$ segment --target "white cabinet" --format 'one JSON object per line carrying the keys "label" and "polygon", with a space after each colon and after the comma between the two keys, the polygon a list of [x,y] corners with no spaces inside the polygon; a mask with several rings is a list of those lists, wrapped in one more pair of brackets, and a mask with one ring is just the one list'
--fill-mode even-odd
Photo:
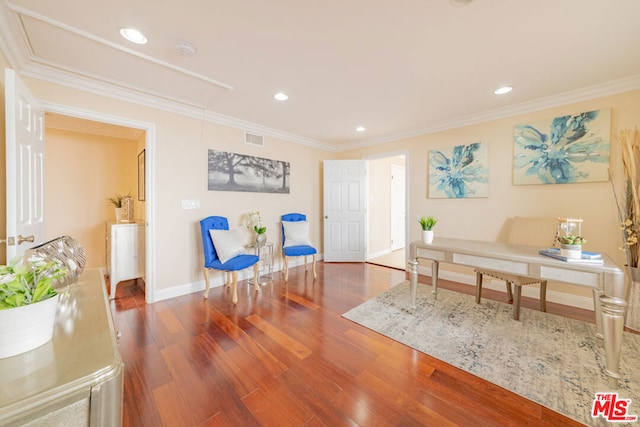
{"label": "white cabinet", "polygon": [[121,281],[139,278],[143,278],[145,273],[145,229],[143,221],[136,221],[131,223],[125,223],[107,222],[106,227],[106,261],[111,286],[110,299],[115,298],[116,287]]}

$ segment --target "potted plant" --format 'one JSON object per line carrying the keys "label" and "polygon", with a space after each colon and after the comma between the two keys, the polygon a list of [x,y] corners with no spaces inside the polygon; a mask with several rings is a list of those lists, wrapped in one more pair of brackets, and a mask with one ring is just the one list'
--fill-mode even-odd
{"label": "potted plant", "polygon": [[580,259],[582,255],[582,245],[586,243],[586,239],[581,236],[576,236],[569,234],[567,235],[558,237],[558,241],[560,244],[560,252],[561,256],[568,258],[575,259]]}
{"label": "potted plant", "polygon": [[130,194],[122,195],[117,193],[111,197],[107,199],[110,204],[115,207],[115,214],[117,223],[122,221],[123,202],[126,198],[130,198]]}
{"label": "potted plant", "polygon": [[425,216],[421,216],[418,221],[422,229],[422,239],[423,243],[428,244],[433,243],[434,233],[433,229],[436,224],[438,220],[434,216],[430,216],[426,217]]}
{"label": "potted plant", "polygon": [[260,246],[264,244],[267,238],[266,233],[267,227],[262,225],[261,218],[259,211],[255,211],[247,214],[245,220],[246,227],[256,233],[256,245]]}
{"label": "potted plant", "polygon": [[58,293],[54,287],[57,280],[66,276],[67,271],[62,261],[55,259],[46,259],[42,257],[31,255],[25,255],[14,258],[6,265],[0,265],[0,358],[10,357],[36,348],[50,340],[53,334],[58,297]]}

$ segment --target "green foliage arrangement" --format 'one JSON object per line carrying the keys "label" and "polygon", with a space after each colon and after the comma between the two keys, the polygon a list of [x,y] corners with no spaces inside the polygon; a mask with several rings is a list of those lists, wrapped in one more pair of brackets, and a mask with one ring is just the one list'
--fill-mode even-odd
{"label": "green foliage arrangement", "polygon": [[19,256],[11,260],[8,265],[0,265],[0,310],[23,306],[36,303],[55,296],[57,292],[53,286],[54,281],[65,276],[67,271],[59,260],[46,260],[40,257]]}
{"label": "green foliage arrangement", "polygon": [[117,193],[112,197],[108,198],[107,201],[112,204],[115,208],[122,208],[122,204],[124,199],[128,197],[131,197],[129,192],[125,195],[122,195]]}
{"label": "green foliage arrangement", "polygon": [[565,236],[560,236],[559,235],[558,240],[561,244],[576,245],[582,245],[586,243],[586,239],[584,237],[580,236],[574,236],[570,234]]}
{"label": "green foliage arrangement", "polygon": [[432,230],[433,228],[436,224],[438,220],[433,216],[430,216],[426,217],[422,216],[418,220],[421,226],[422,230]]}

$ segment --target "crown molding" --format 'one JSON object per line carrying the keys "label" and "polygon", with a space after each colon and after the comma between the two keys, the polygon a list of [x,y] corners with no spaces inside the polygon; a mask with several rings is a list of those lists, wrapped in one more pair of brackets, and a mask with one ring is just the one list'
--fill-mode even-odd
{"label": "crown molding", "polygon": [[0,47],[10,66],[22,76],[28,77],[67,87],[164,111],[235,128],[265,136],[276,138],[332,152],[337,150],[335,145],[318,140],[283,131],[210,111],[203,111],[203,106],[177,99],[167,97],[152,91],[146,91],[92,75],[81,73],[58,64],[35,56],[26,42],[28,39],[24,33],[24,29],[17,20],[20,13],[46,23],[125,52],[197,78],[233,91],[233,87],[146,56],[111,42],[96,37],[48,18],[6,2],[4,6],[0,6]]}
{"label": "crown molding", "polygon": [[20,74],[24,76],[75,89],[164,111],[235,128],[308,146],[332,152],[336,151],[335,145],[272,128],[229,116],[209,111],[203,111],[203,107],[175,99],[164,97],[156,93],[148,92],[107,81],[75,74],[70,71],[61,69],[53,64],[45,64],[33,63],[23,68]]}
{"label": "crown molding", "polygon": [[[48,17],[37,13],[25,8],[20,7],[7,2],[6,4],[9,10],[17,17],[21,15],[26,16],[64,31],[92,41],[107,47],[117,50],[146,61],[177,72],[225,89],[234,90],[234,87],[225,83],[191,71],[182,67],[177,66],[167,62],[139,52],[135,50],[92,34]],[[24,41],[28,40],[22,25],[19,25]],[[30,55],[32,60],[37,60],[37,59],[29,46]],[[14,19],[16,23],[20,20]]]}
{"label": "crown molding", "polygon": [[367,140],[363,140],[352,143],[340,145],[338,151],[344,151],[372,146],[453,129],[496,120],[556,107],[631,91],[640,89],[640,74],[584,88],[507,107],[470,115],[450,120],[435,122],[423,128],[383,136]]}

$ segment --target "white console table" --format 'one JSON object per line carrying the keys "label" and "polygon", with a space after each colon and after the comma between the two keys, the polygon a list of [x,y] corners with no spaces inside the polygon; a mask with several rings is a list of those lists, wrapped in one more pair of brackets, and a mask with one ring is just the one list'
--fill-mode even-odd
{"label": "white console table", "polygon": [[448,238],[435,238],[432,244],[425,244],[420,241],[411,242],[409,265],[411,297],[410,305],[413,310],[416,306],[416,297],[419,259],[431,260],[432,264],[432,279],[434,295],[437,299],[438,267],[440,262],[478,267],[546,280],[551,280],[593,288],[594,306],[597,334],[604,339],[606,362],[605,372],[609,379],[609,386],[617,387],[621,343],[624,324],[626,285],[624,273],[609,257],[603,254],[604,265],[570,263],[539,255],[537,247],[490,242]]}
{"label": "white console table", "polygon": [[53,337],[50,341],[35,349],[18,355],[0,360],[0,426],[19,426],[28,425],[32,427],[65,426],[118,427],[122,425],[123,391],[123,376],[124,368],[118,345],[102,271],[97,269],[85,270],[76,284],[72,284],[60,297]]}

